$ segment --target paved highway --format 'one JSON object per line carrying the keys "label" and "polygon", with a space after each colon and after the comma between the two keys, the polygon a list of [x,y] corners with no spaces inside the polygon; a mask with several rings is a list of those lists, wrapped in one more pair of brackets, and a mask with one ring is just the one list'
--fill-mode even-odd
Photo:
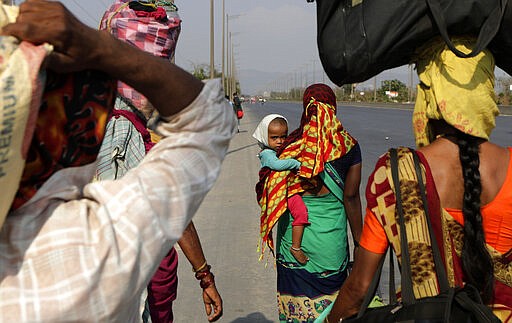
{"label": "paved highway", "polygon": [[[275,269],[271,257],[259,262],[257,250],[259,231],[259,207],[255,199],[254,186],[258,178],[259,161],[256,156],[259,149],[251,135],[254,129],[263,116],[270,113],[280,113],[289,120],[290,131],[298,126],[303,105],[296,103],[268,102],[263,105],[259,104],[244,104],[245,115],[241,122],[241,132],[233,138],[218,181],[206,198],[194,219],[208,261],[211,265],[216,278],[218,288],[224,300],[224,315],[220,322],[241,323],[266,323],[277,322],[276,279]],[[363,182],[361,186],[361,193],[363,197],[367,177],[371,172],[377,158],[390,147],[400,145],[414,147],[414,142],[411,127],[412,109],[338,106],[338,115],[346,129],[357,138],[361,145],[363,153]],[[189,263],[180,250],[180,257],[178,298],[174,306],[175,322],[207,322],[198,281],[195,280]],[[492,138],[496,142],[506,146],[512,144],[512,117],[498,117],[497,126]]]}

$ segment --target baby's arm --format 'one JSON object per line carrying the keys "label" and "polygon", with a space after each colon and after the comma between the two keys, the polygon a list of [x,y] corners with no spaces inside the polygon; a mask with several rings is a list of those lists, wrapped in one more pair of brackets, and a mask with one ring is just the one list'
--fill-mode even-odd
{"label": "baby's arm", "polygon": [[279,159],[276,155],[275,151],[269,149],[265,149],[259,154],[262,167],[269,167],[270,169],[278,171],[299,169],[301,163],[293,158],[287,159]]}

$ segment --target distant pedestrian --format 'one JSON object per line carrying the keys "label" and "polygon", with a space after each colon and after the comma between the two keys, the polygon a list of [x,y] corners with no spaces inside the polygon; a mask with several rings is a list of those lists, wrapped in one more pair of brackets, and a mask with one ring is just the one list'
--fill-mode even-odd
{"label": "distant pedestrian", "polygon": [[234,92],[233,95],[233,100],[232,105],[235,113],[237,117],[238,123],[238,132],[240,132],[240,121],[243,117],[244,116],[244,112],[242,107],[242,103],[241,100],[238,95],[237,92]]}
{"label": "distant pedestrian", "polygon": [[[288,124],[286,118],[278,114],[271,114],[264,117],[258,125],[252,136],[257,140],[260,147],[262,149],[258,155],[262,168],[267,167],[272,170],[277,171],[293,171],[297,172],[301,166],[300,162],[293,158],[279,159],[276,154],[287,137],[288,133]],[[308,220],[307,208],[302,199],[300,194],[295,194],[287,198],[287,205],[288,209],[293,218],[292,227],[292,244],[290,248],[290,252],[301,265],[305,265],[309,259],[304,253],[301,247],[302,239],[305,226],[310,224]]]}

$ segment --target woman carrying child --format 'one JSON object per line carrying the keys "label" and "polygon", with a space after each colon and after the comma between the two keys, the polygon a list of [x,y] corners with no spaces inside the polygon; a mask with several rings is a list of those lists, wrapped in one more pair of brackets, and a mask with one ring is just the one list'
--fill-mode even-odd
{"label": "woman carrying child", "polygon": [[[263,249],[268,245],[273,251],[273,243],[271,231],[274,225],[278,222],[276,257],[279,318],[280,322],[310,322],[317,318],[336,297],[337,293],[347,276],[348,254],[347,219],[351,227],[352,235],[357,247],[362,227],[362,216],[359,189],[361,174],[361,152],[356,140],[345,130],[336,116],[336,97],[331,88],[324,84],[314,84],[307,88],[304,94],[304,110],[299,128],[291,133],[278,150],[277,155],[280,159],[294,158],[300,162],[299,172],[291,171],[273,171],[265,166],[260,172],[260,180],[256,188],[258,200],[262,209],[261,218],[261,234]],[[305,226],[301,248],[309,258],[306,264],[300,264],[291,253],[293,227],[290,213],[287,207],[287,199],[296,194],[301,194],[307,209],[309,225]]]}

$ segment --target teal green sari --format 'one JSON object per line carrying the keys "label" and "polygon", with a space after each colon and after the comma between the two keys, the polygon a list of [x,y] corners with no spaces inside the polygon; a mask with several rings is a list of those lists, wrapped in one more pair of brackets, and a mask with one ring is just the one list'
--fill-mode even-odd
{"label": "teal green sari", "polygon": [[342,182],[335,170],[331,168],[329,172],[334,171],[331,176],[321,175],[325,185],[329,188],[330,193],[318,196],[308,195],[302,197],[308,209],[308,219],[311,225],[305,227],[301,248],[309,258],[307,265],[300,265],[290,252],[293,219],[288,211],[279,219],[277,234],[277,262],[279,317],[281,322],[313,322],[335,299],[339,289],[347,276],[348,250],[347,227],[347,219],[343,202]]}

